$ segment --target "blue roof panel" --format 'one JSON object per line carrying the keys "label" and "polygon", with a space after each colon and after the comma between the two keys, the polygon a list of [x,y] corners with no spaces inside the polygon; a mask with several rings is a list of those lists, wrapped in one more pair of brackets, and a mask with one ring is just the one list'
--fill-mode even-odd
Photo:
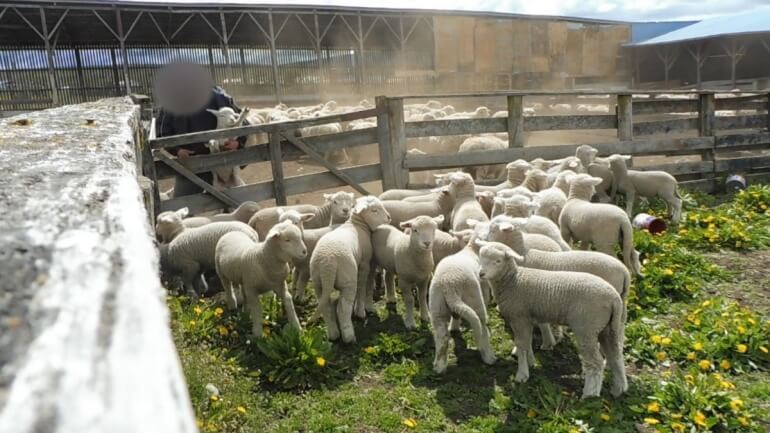
{"label": "blue roof panel", "polygon": [[636,22],[631,24],[631,43],[636,43],[648,40],[653,38],[696,23],[699,21],[663,21],[661,22]]}

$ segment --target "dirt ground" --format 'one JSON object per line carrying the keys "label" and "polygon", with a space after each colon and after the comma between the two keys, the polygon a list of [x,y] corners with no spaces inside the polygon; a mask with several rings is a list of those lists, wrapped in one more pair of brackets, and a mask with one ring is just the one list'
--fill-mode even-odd
{"label": "dirt ground", "polygon": [[765,250],[742,253],[733,251],[725,251],[706,255],[715,263],[736,274],[731,280],[710,289],[710,293],[715,294],[721,293],[737,301],[766,316],[770,315],[770,271],[767,266],[770,262],[770,251]]}

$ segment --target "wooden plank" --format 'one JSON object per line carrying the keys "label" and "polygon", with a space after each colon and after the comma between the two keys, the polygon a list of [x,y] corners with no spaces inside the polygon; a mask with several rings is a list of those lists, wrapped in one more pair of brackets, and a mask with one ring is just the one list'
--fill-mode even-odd
{"label": "wooden plank", "polygon": [[632,140],[635,133],[633,122],[632,103],[632,95],[628,94],[619,94],[617,97],[617,110],[616,114],[617,118],[617,135],[620,140]]}
{"label": "wooden plank", "polygon": [[719,116],[715,118],[715,128],[720,130],[739,129],[755,129],[766,128],[768,120],[767,115],[761,114],[759,115],[733,116]]}
{"label": "wooden plank", "polygon": [[[439,93],[419,94],[394,95],[393,98],[410,99],[438,99],[472,97],[497,97],[513,95],[530,96],[582,96],[605,95],[634,94],[632,95],[663,95],[667,94],[678,95],[691,95],[696,94],[690,90],[657,90],[631,89],[617,90],[588,89],[584,90],[530,90],[498,92],[494,91],[476,92]],[[730,93],[737,94],[756,94],[756,91],[736,91]],[[717,93],[717,91],[710,91],[703,90],[696,93]]]}
{"label": "wooden plank", "polygon": [[524,143],[524,137],[523,96],[514,95],[507,97],[507,127],[509,147],[522,147]]}
{"label": "wooden plank", "polygon": [[[406,166],[411,170],[423,170],[506,163],[519,158],[529,160],[539,157],[546,159],[551,159],[574,155],[578,144],[554,146],[540,146],[472,152],[448,155],[407,155]],[[714,137],[697,138],[623,141],[614,143],[598,143],[590,145],[599,150],[600,155],[608,155],[614,153],[618,153],[638,155],[657,154],[683,154],[696,153],[701,150],[713,147],[714,143]]]}
{"label": "wooden plank", "polygon": [[[182,165],[196,173],[210,171],[214,168],[248,164],[270,160],[269,149],[269,144],[265,143],[247,147],[239,150],[214,154],[193,156],[181,161]],[[333,134],[305,137],[303,139],[305,143],[312,147],[319,153],[371,144],[377,142],[377,129],[372,127],[364,129]],[[290,161],[299,159],[305,155],[302,151],[292,146],[282,146],[281,149],[283,161]],[[161,163],[157,163],[158,178],[172,177],[174,173]]]}
{"label": "wooden plank", "polygon": [[303,142],[302,139],[296,138],[290,135],[291,134],[282,133],[283,137],[295,146],[307,154],[313,159],[329,170],[332,173],[348,185],[352,187],[363,195],[370,195],[370,193],[365,189],[338,169],[332,164],[328,162],[325,158]]}
{"label": "wooden plank", "polygon": [[633,132],[634,136],[640,136],[660,134],[664,134],[674,132],[679,132],[698,128],[698,119],[694,117],[692,118],[677,119],[645,122],[638,122],[633,125]]}
{"label": "wooden plank", "polygon": [[331,123],[344,122],[378,116],[378,108],[376,108],[366,110],[307,119],[303,119],[284,122],[269,123],[260,125],[251,125],[234,128],[230,128],[214,130],[164,137],[159,137],[151,142],[153,149],[175,147],[186,144],[202,142],[205,142],[211,139],[217,139],[250,135],[257,133],[298,129],[309,126]]}
{"label": "wooden plank", "polygon": [[380,162],[382,166],[382,191],[396,188],[397,183],[394,163],[390,149],[390,140],[389,118],[387,105],[389,100],[384,96],[378,96],[375,98],[376,106],[381,110],[377,117],[377,139]]}
{"label": "wooden plank", "polygon": [[273,188],[275,200],[277,206],[285,206],[287,203],[287,199],[283,182],[284,180],[281,151],[280,136],[278,132],[271,132],[269,135],[269,149],[272,173],[273,181]]}
{"label": "wooden plank", "polygon": [[[307,175],[295,176],[284,179],[285,192],[289,195],[300,194],[325,189],[339,187],[347,184],[329,172],[323,172]],[[161,211],[174,210],[187,206],[193,214],[209,211],[220,210],[224,207],[220,202],[208,194],[197,194],[170,199],[163,202],[161,206]],[[240,201],[250,200],[259,202],[273,197],[273,181],[267,181],[235,188],[228,189],[226,193]],[[340,170],[349,177],[359,183],[375,181],[381,179],[381,168],[379,163],[348,168]]]}
{"label": "wooden plank", "polygon": [[692,174],[702,174],[706,173],[711,174],[714,170],[714,161],[688,161],[686,162],[681,162],[665,164],[658,164],[646,166],[634,166],[632,170],[645,171],[658,170],[665,171],[672,175],[677,176]]}
{"label": "wooden plank", "polygon": [[710,94],[704,94],[699,96],[698,105],[698,120],[699,136],[713,136],[715,119],[715,102],[714,95]]}
{"label": "wooden plank", "polygon": [[395,188],[402,189],[407,187],[409,180],[409,172],[404,163],[407,154],[406,141],[406,130],[404,116],[403,99],[388,98],[388,120],[389,136],[390,140],[388,149],[390,153],[392,167],[388,169],[391,170],[394,176]]}
{"label": "wooden plank", "polygon": [[742,148],[760,146],[765,147],[770,145],[770,132],[756,132],[752,133],[744,133],[716,136],[715,146],[717,149]]}
{"label": "wooden plank", "polygon": [[537,116],[524,118],[524,131],[574,130],[599,129],[615,129],[617,126],[615,115],[567,115],[565,116]]}
{"label": "wooden plank", "polygon": [[474,118],[472,119],[448,119],[429,121],[407,122],[405,125],[405,133],[407,138],[435,136],[461,135],[497,132],[508,132],[507,122],[507,118]]}
{"label": "wooden plank", "polygon": [[715,106],[717,110],[728,110],[751,109],[757,109],[757,102],[762,102],[763,96],[761,95],[752,95],[748,96],[723,98],[715,98]]}
{"label": "wooden plank", "polygon": [[211,185],[202,180],[196,175],[177,162],[175,158],[164,149],[158,149],[155,153],[163,162],[187,179],[207,192],[226,205],[234,208],[240,204],[225,193],[216,189]]}
{"label": "wooden plank", "polygon": [[637,99],[633,101],[632,112],[635,115],[674,113],[690,112],[694,113],[698,111],[698,100],[666,100],[662,99],[646,100],[639,100]]}
{"label": "wooden plank", "polygon": [[728,172],[733,173],[761,169],[766,169],[770,168],[770,156],[765,155],[765,156],[733,158],[721,159],[716,161],[715,168],[715,172]]}
{"label": "wooden plank", "polygon": [[678,183],[679,187],[689,190],[696,190],[708,193],[713,193],[716,189],[715,182],[711,179],[704,179],[700,180],[696,180],[680,181]]}

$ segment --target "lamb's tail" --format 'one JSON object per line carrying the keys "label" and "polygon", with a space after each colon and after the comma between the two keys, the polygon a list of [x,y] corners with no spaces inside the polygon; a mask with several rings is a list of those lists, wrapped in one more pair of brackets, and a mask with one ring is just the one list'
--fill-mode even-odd
{"label": "lamb's tail", "polygon": [[641,271],[641,266],[638,253],[634,248],[633,231],[630,221],[626,219],[621,223],[622,253],[624,263],[630,271],[637,275],[642,276]]}
{"label": "lamb's tail", "polygon": [[319,265],[318,271],[314,272],[315,267],[311,265],[311,278],[314,284],[317,284],[320,289],[320,294],[317,307],[315,311],[308,321],[308,323],[312,323],[318,320],[324,308],[328,308],[330,304],[335,302],[339,299],[340,293],[334,286],[337,274],[337,266],[333,265],[329,266],[325,264]]}
{"label": "lamb's tail", "polygon": [[624,324],[626,321],[627,307],[626,309],[625,303],[630,293],[631,277],[630,272],[626,269],[624,269],[624,278],[622,290],[621,294],[621,299],[623,303],[623,315],[622,320]]}
{"label": "lamb's tail", "polygon": [[609,326],[611,341],[619,342],[621,349],[624,343],[625,333],[625,320],[627,313],[625,304],[622,299],[619,299],[613,303],[611,316]]}

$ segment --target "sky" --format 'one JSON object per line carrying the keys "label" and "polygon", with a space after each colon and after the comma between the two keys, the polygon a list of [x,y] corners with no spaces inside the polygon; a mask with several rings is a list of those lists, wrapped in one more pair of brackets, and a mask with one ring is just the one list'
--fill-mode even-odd
{"label": "sky", "polygon": [[[203,3],[306,4],[375,7],[441,9],[449,9],[531,14],[571,16],[629,21],[663,21],[701,19],[716,16],[765,8],[770,8],[770,0],[474,0],[330,0],[169,0],[175,3]],[[133,0],[137,1],[164,1],[162,0]]]}

